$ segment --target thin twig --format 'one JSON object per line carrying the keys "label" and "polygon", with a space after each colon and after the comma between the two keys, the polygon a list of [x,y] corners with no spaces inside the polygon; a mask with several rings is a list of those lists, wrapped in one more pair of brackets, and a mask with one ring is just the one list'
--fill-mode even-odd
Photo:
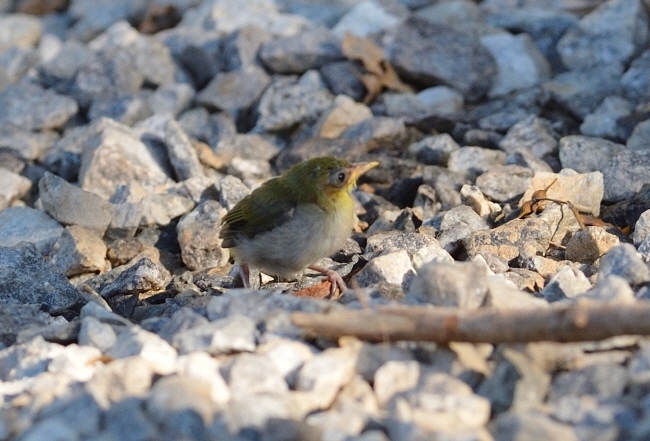
{"label": "thin twig", "polygon": [[344,336],[354,336],[363,340],[376,342],[406,340],[445,343],[453,341],[464,342],[486,342],[490,343],[509,342],[554,341],[562,342],[575,341],[595,341],[618,335],[650,335],[650,302],[639,301],[632,305],[625,305],[583,300],[570,305],[554,306],[542,309],[498,310],[486,308],[471,311],[457,308],[407,307],[382,307],[375,311],[334,311],[327,314],[292,313],[292,322],[310,333],[329,338],[338,338]]}

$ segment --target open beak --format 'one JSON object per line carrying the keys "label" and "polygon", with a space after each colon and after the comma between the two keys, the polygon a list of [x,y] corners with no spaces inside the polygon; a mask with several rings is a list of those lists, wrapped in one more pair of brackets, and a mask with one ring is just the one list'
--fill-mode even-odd
{"label": "open beak", "polygon": [[351,183],[356,183],[357,179],[363,174],[369,170],[379,165],[379,162],[374,161],[370,162],[353,163],[351,167],[349,181]]}

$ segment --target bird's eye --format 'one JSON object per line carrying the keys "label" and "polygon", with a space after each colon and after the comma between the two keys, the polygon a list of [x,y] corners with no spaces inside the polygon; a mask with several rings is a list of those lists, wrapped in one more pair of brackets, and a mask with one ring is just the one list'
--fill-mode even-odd
{"label": "bird's eye", "polygon": [[336,179],[337,183],[341,184],[345,183],[347,177],[345,172],[340,172],[336,175]]}

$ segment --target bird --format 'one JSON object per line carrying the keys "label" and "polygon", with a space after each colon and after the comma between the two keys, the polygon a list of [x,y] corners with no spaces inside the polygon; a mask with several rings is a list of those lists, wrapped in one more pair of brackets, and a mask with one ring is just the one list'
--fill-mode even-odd
{"label": "bird", "polygon": [[361,175],[379,164],[375,161],[354,163],[331,156],[324,156],[307,160],[294,165],[282,175],[268,180],[237,203],[222,219],[219,237],[222,241],[221,246],[230,249],[231,254],[239,265],[239,271],[245,288],[250,288],[250,269],[257,269],[264,273],[290,279],[300,276],[306,267],[326,275],[330,285],[329,298],[336,298],[337,287],[342,294],[346,287],[344,281],[336,271],[315,265],[319,259],[330,256],[342,247],[351,234],[355,222],[354,205],[351,193]]}

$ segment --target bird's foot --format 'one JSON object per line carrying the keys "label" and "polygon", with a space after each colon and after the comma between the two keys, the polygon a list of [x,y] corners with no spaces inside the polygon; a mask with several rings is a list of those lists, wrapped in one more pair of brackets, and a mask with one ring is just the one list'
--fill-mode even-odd
{"label": "bird's foot", "polygon": [[244,288],[248,289],[259,290],[260,288],[260,270],[256,268],[251,269],[247,264],[242,264],[240,263],[238,264],[240,279],[241,277]]}
{"label": "bird's foot", "polygon": [[239,272],[243,282],[244,288],[249,289],[250,287],[250,271],[248,265],[244,264],[240,264],[239,267]]}
{"label": "bird's foot", "polygon": [[[315,265],[307,267],[310,269],[321,273],[322,274],[327,276],[327,280],[331,283],[329,298],[335,300],[339,298],[346,288],[345,283],[340,275],[336,271]],[[337,296],[337,287],[340,290]]]}

